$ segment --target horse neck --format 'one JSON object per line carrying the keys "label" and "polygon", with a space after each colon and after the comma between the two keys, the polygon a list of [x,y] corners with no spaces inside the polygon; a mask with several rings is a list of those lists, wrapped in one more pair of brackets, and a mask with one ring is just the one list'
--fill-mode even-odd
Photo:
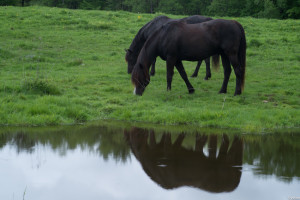
{"label": "horse neck", "polygon": [[146,40],[143,35],[143,28],[139,30],[139,31],[133,40],[129,48],[134,54],[134,55],[138,56]]}
{"label": "horse neck", "polygon": [[139,56],[140,62],[141,62],[146,66],[148,67],[148,70],[152,64],[155,60],[158,55],[157,54],[156,48],[156,44],[157,43],[153,42],[152,41],[150,45],[145,44],[141,51]]}

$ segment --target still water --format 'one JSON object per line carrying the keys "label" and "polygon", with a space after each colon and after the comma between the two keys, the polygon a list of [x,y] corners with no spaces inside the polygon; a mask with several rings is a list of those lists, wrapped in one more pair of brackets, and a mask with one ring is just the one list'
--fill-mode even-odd
{"label": "still water", "polygon": [[279,134],[235,134],[219,132],[215,134],[195,131],[189,133],[131,127],[124,128],[120,127],[94,125],[90,126],[26,129],[0,129],[0,200],[60,200],[73,199],[103,200],[122,199],[129,200],[152,199],[199,200],[216,199],[245,200],[250,199],[279,200],[300,199],[300,134],[291,133]]}

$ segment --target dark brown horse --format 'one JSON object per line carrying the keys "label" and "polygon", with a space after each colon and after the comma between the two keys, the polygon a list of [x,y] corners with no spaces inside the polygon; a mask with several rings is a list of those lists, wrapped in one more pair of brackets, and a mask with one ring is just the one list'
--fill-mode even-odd
{"label": "dark brown horse", "polygon": [[[142,95],[146,87],[150,83],[149,69],[156,57],[159,56],[164,60],[166,60],[167,68],[167,90],[171,90],[171,84],[175,66],[185,82],[188,89],[189,93],[194,93],[194,89],[189,81],[181,60],[195,61],[207,58],[216,54],[221,55],[224,71],[224,80],[221,88],[220,93],[227,93],[227,87],[231,72],[231,66],[232,64],[236,77],[236,84],[235,95],[240,95],[244,86],[246,62],[246,40],[243,27],[237,21],[218,19],[196,24],[188,24],[174,21],[164,25],[149,38],[146,42],[140,53],[137,61],[132,72],[131,80],[135,87],[134,93],[138,95]],[[220,59],[213,59],[216,65]]]}
{"label": "dark brown horse", "polygon": [[[136,62],[139,54],[144,44],[149,37],[163,25],[166,23],[173,21],[180,21],[184,22],[188,24],[202,23],[203,22],[212,20],[212,18],[196,15],[188,17],[181,19],[170,19],[169,17],[165,16],[159,16],[155,18],[142,27],[138,32],[132,42],[129,48],[130,49],[126,49],[126,53],[125,60],[127,61],[128,67],[128,73],[131,73]],[[206,75],[204,79],[207,80],[212,77],[211,76],[210,65],[210,60],[208,57],[206,60],[205,58],[206,66]],[[199,60],[197,64],[196,68],[192,76],[193,77],[197,77],[200,66],[203,60]],[[152,64],[150,75],[154,76],[155,72],[155,67],[156,59],[155,59]]]}

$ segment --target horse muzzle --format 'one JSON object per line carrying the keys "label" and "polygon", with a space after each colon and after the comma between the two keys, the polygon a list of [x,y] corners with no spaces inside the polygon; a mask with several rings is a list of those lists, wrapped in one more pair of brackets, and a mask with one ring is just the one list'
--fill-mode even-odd
{"label": "horse muzzle", "polygon": [[135,95],[137,95],[142,96],[142,95],[144,91],[144,89],[143,88],[139,88],[135,87],[133,93]]}

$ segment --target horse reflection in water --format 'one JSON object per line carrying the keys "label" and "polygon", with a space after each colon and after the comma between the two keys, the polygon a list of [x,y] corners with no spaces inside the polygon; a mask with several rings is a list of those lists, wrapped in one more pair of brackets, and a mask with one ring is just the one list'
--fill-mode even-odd
{"label": "horse reflection in water", "polygon": [[[154,132],[138,128],[133,128],[129,131],[125,131],[125,137],[131,148],[133,153],[142,166],[144,170],[150,178],[161,186],[166,189],[171,189],[183,186],[189,186],[216,193],[233,191],[239,184],[241,176],[241,169],[243,153],[243,141],[237,137],[234,137],[231,147],[229,149],[229,139],[226,135],[220,136],[221,142],[218,156],[216,156],[217,152],[217,141],[219,136],[213,135],[196,135],[195,147],[194,150],[186,148],[182,146],[185,137],[184,133],[179,135],[174,143],[172,143],[170,134],[164,134],[158,144],[156,141]],[[206,143],[208,143],[208,157],[203,153],[203,149]]]}

